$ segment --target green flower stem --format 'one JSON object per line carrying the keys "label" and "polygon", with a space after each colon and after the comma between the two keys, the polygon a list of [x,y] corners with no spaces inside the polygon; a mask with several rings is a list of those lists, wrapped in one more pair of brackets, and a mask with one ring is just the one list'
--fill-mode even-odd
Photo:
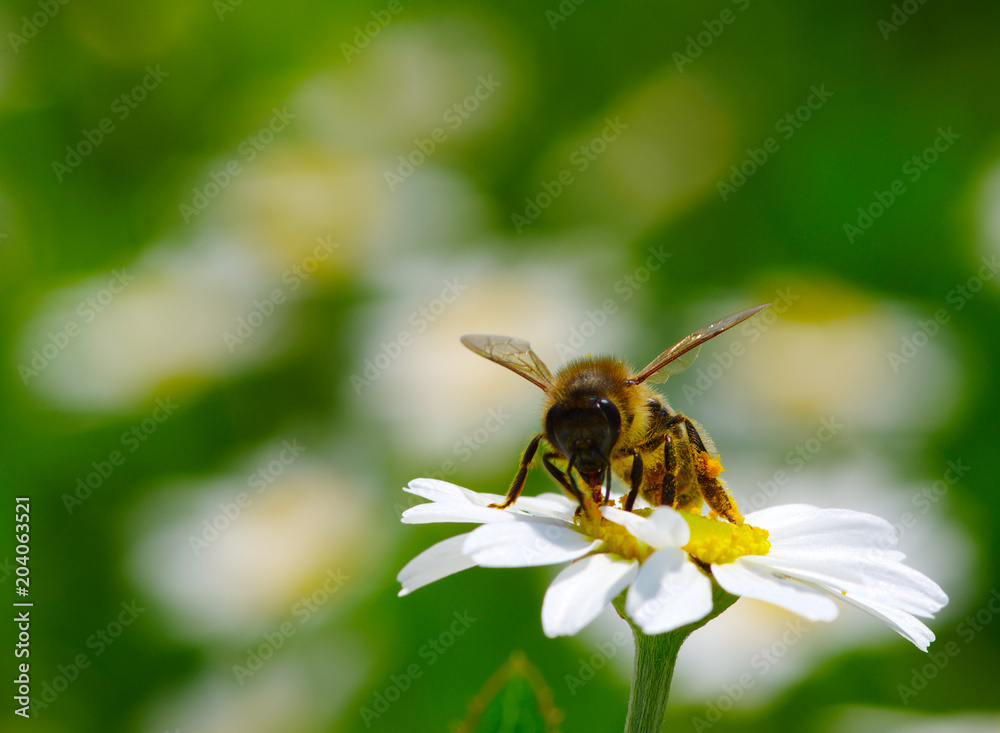
{"label": "green flower stem", "polygon": [[625,733],[661,733],[676,659],[682,644],[693,631],[703,626],[724,611],[736,601],[737,597],[727,593],[713,583],[713,611],[703,619],[670,632],[656,635],[647,635],[630,620],[624,611],[625,593],[621,595],[612,602],[620,616],[628,622],[633,631],[635,644],[635,660]]}

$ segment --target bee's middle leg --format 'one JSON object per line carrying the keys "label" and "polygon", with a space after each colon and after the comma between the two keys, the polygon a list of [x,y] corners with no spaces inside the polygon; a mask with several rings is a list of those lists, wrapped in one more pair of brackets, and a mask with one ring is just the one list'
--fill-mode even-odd
{"label": "bee's middle leg", "polygon": [[641,455],[637,450],[633,454],[633,460],[630,473],[630,490],[627,496],[625,507],[625,511],[632,511],[633,505],[641,485],[643,473],[643,463]]}
{"label": "bee's middle leg", "polygon": [[664,472],[661,490],[660,505],[673,506],[677,493],[676,473],[677,469],[677,442],[672,434],[666,433],[663,447]]}

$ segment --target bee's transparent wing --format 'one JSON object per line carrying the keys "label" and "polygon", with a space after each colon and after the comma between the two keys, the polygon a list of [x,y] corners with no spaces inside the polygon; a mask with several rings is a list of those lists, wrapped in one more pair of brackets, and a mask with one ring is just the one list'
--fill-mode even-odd
{"label": "bee's transparent wing", "polygon": [[688,368],[696,359],[702,346],[698,345],[667,364],[662,368],[645,379],[651,383],[661,383],[666,382],[669,377],[677,374]]}
{"label": "bee's transparent wing", "polygon": [[[695,350],[702,344],[754,315],[772,304],[768,303],[730,315],[694,332],[663,352],[638,373],[629,379],[629,383],[638,384],[645,381],[671,363],[679,360]],[[667,374],[675,373],[690,364],[694,359],[694,354],[683,360],[681,369],[672,370]]]}
{"label": "bee's transparent wing", "polygon": [[461,342],[472,351],[515,372],[544,390],[548,390],[552,386],[553,378],[549,370],[539,357],[532,351],[529,343],[525,340],[499,335],[470,334],[461,336]]}

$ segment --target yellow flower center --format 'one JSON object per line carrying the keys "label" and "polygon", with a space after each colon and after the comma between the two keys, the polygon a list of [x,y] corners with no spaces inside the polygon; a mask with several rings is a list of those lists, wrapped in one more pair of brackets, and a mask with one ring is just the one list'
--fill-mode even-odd
{"label": "yellow flower center", "polygon": [[[608,520],[601,514],[598,504],[587,496],[584,510],[577,515],[575,519],[580,531],[593,538],[602,540],[605,544],[601,549],[624,558],[644,561],[655,549],[635,537],[624,527]],[[636,509],[635,514],[647,517],[651,510],[645,509]]]}
{"label": "yellow flower center", "polygon": [[[687,522],[690,532],[689,542],[682,548],[692,557],[707,564],[722,564],[731,562],[744,555],[766,555],[770,550],[769,534],[767,530],[746,524],[739,525],[681,510],[680,515]],[[588,496],[585,500],[585,509],[576,516],[575,521],[581,531],[589,536],[603,541],[604,545],[600,550],[628,559],[645,560],[655,549],[634,536],[624,527],[608,520],[601,514],[599,505]],[[635,515],[647,517],[652,509],[635,509]]]}
{"label": "yellow flower center", "polygon": [[722,564],[731,562],[744,555],[766,555],[770,549],[769,534],[767,530],[746,524],[737,526],[731,523],[686,512],[679,512],[690,528],[690,541],[682,548],[691,556],[707,564]]}

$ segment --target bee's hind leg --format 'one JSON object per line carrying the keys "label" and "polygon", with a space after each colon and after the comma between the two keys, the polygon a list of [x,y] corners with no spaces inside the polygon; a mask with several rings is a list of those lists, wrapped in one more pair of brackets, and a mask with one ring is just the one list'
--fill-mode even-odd
{"label": "bee's hind leg", "polygon": [[708,468],[709,459],[713,458],[706,447],[694,424],[685,416],[679,414],[672,417],[672,422],[679,424],[683,423],[694,451],[696,464],[695,470],[697,486],[700,494],[713,511],[730,522],[739,525],[743,524],[744,520],[722,481],[718,478],[717,471],[721,469],[716,460],[717,467],[716,472],[710,472]]}

